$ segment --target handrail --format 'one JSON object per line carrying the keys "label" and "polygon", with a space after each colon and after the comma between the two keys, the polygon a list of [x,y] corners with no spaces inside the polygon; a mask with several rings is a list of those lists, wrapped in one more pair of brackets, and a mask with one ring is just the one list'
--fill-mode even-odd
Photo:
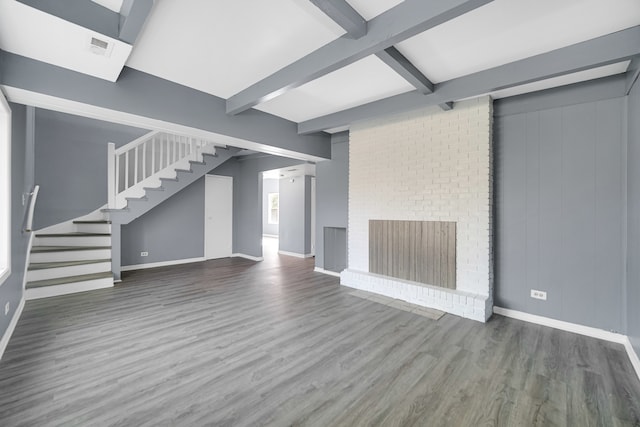
{"label": "handrail", "polygon": [[39,190],[39,185],[35,185],[33,192],[29,193],[30,199],[27,217],[26,225],[24,231],[27,232],[32,232],[34,210],[37,197]]}
{"label": "handrail", "polygon": [[120,147],[115,150],[115,154],[119,155],[136,147],[146,142],[156,135],[160,134],[160,131],[152,131],[124,145]]}

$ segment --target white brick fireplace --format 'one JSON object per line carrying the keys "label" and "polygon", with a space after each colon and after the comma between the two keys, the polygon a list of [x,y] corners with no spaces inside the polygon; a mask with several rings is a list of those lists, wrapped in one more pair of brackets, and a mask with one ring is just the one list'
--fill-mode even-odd
{"label": "white brick fireplace", "polygon": [[[377,293],[445,311],[468,318],[484,321],[490,317],[492,308],[491,202],[492,194],[492,102],[489,96],[457,103],[452,111],[437,111],[431,108],[383,119],[365,122],[353,126],[350,130],[348,268],[341,274],[341,283],[346,286]],[[457,229],[456,246],[456,289],[452,290],[369,273],[369,252],[368,223],[370,219],[387,220],[441,221],[455,221]]]}

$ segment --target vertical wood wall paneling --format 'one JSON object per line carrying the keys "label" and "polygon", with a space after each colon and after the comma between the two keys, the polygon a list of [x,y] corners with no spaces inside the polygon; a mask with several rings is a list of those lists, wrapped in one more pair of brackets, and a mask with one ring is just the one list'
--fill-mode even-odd
{"label": "vertical wood wall paneling", "polygon": [[370,272],[396,278],[452,289],[456,288],[456,222],[425,221],[369,220],[369,266]]}

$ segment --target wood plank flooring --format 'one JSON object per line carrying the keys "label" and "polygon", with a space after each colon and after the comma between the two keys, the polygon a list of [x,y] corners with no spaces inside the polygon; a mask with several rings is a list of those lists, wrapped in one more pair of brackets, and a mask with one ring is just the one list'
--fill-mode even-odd
{"label": "wood plank flooring", "polygon": [[640,386],[622,346],[497,316],[484,325],[447,314],[438,321],[349,295],[352,290],[340,287],[337,278],[312,272],[314,261],[274,255],[259,264],[237,258],[126,273],[122,284],[110,289],[28,302],[0,366],[0,426],[212,426],[297,425],[322,426],[636,426],[640,425]]}

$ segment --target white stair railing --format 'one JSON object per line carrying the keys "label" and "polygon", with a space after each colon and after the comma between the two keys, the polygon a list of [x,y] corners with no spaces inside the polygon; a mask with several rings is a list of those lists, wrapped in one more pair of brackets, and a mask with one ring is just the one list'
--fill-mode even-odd
{"label": "white stair railing", "polygon": [[107,162],[108,174],[108,209],[118,209],[126,206],[126,197],[140,197],[143,186],[159,186],[159,177],[165,177],[170,178],[176,175],[175,169],[189,169],[189,160],[202,161],[201,154],[206,153],[215,153],[214,143],[203,139],[154,131],[147,134],[117,149],[113,143],[108,143],[108,158]]}

